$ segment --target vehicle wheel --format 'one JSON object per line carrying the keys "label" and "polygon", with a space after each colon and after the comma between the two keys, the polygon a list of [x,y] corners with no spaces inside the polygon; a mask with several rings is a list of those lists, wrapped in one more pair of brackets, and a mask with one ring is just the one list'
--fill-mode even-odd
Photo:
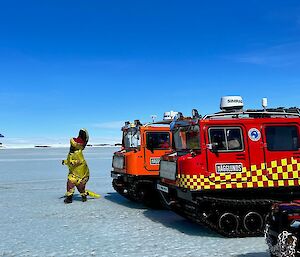
{"label": "vehicle wheel", "polygon": [[243,224],[245,228],[248,232],[261,232],[263,228],[263,224],[264,224],[262,216],[259,213],[255,212],[250,212],[245,215],[243,220]]}
{"label": "vehicle wheel", "polygon": [[225,232],[228,233],[233,233],[237,231],[239,223],[238,217],[232,213],[230,213],[228,212],[221,215],[219,219],[219,228]]}

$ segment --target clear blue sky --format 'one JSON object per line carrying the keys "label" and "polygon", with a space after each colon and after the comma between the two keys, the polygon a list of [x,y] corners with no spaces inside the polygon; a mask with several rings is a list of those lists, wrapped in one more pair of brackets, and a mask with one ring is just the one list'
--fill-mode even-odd
{"label": "clear blue sky", "polygon": [[120,126],[121,122],[138,118],[149,122],[151,113],[161,117],[163,112],[171,110],[180,111],[188,115],[193,107],[203,114],[218,111],[220,96],[233,94],[242,95],[247,108],[260,108],[261,97],[268,97],[270,107],[281,106],[299,106],[300,80],[300,2],[296,0],[251,0],[245,1],[231,0],[207,1],[121,0],[116,1],[92,0],[57,0],[0,1],[0,132],[8,138],[22,138],[26,141],[32,138],[66,138],[76,135],[78,128],[87,127],[94,141],[117,140],[120,136]]}

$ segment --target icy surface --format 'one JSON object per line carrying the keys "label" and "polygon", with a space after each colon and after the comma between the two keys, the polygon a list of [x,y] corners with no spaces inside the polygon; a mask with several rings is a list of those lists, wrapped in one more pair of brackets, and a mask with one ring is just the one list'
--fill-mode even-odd
{"label": "icy surface", "polygon": [[0,224],[1,237],[0,244],[0,256],[119,256],[148,257],[187,256],[193,257],[204,256],[269,257],[264,237],[236,239],[227,239],[201,226],[194,224],[167,210],[154,210],[146,208],[140,204],[130,202],[117,194],[112,188],[110,174],[112,153],[118,148],[89,148],[85,150],[85,156],[90,168],[91,178],[87,188],[102,195],[101,199],[89,199],[86,203],[82,203],[78,194],[72,204],[64,205],[62,197],[65,191],[67,168],[61,165],[61,160],[65,158],[68,152],[67,148],[41,148],[37,149],[0,149],[0,211],[1,215]]}

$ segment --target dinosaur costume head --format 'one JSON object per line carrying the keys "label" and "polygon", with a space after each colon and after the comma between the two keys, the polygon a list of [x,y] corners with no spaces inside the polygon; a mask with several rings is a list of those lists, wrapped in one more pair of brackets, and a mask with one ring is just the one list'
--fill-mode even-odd
{"label": "dinosaur costume head", "polygon": [[71,148],[73,148],[75,150],[83,150],[87,144],[89,139],[89,135],[86,129],[80,129],[79,134],[77,138],[71,138],[70,140]]}

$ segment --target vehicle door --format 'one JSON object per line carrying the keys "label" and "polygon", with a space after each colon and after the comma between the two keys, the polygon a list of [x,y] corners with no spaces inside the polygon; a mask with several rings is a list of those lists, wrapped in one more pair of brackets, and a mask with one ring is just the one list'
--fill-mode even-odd
{"label": "vehicle door", "polygon": [[145,133],[145,139],[146,145],[144,148],[144,166],[146,170],[151,171],[158,171],[159,169],[160,157],[171,150],[171,136],[169,131],[166,131],[152,132],[149,131]]}
{"label": "vehicle door", "polygon": [[206,139],[208,143],[207,152],[207,168],[210,175],[209,177],[212,182],[223,182],[227,181],[234,182],[234,181],[238,182],[247,181],[246,177],[242,175],[242,171],[245,171],[249,165],[249,158],[247,154],[248,148],[247,141],[243,139],[245,139],[246,132],[243,126],[211,126],[206,128]]}
{"label": "vehicle door", "polygon": [[297,163],[300,163],[300,152],[299,150],[300,146],[299,133],[300,129],[298,123],[291,123],[289,124],[264,124],[263,127],[264,149],[266,170],[267,175],[270,180],[276,181],[280,181],[280,185],[279,183],[278,186],[283,186],[287,183],[286,186],[291,185],[284,181],[298,179],[298,167]]}

